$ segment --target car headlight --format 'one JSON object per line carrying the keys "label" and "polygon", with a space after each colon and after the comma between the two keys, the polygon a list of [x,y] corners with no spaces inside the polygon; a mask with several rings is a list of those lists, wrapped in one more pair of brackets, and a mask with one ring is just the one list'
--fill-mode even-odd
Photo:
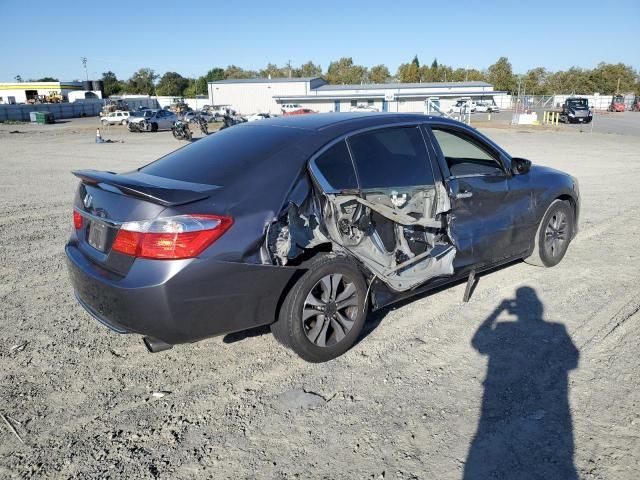
{"label": "car headlight", "polygon": [[568,114],[570,117],[574,117],[575,115],[575,114],[571,112]]}

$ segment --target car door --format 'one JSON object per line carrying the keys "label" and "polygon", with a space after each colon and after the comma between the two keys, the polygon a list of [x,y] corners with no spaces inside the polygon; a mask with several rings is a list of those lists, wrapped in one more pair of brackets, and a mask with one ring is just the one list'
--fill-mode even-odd
{"label": "car door", "polygon": [[452,206],[450,226],[450,232],[458,248],[456,267],[493,264],[526,251],[529,247],[528,228],[532,220],[531,195],[526,189],[510,189],[512,177],[508,162],[503,153],[469,129],[449,124],[434,124],[428,128],[431,140],[439,156],[440,165],[447,180]]}
{"label": "car door", "polygon": [[352,135],[312,161],[312,172],[319,182],[329,204],[324,215],[326,227],[330,238],[354,255],[381,280],[396,291],[406,291],[435,277],[453,274],[453,261],[457,252],[446,236],[446,226],[440,214],[443,210],[438,201],[446,192],[438,190],[423,133],[418,125],[404,125],[372,129]]}

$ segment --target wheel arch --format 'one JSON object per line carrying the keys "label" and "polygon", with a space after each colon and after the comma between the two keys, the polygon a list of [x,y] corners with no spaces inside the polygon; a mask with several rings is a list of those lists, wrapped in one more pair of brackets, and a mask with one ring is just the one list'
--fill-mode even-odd
{"label": "wheel arch", "polygon": [[571,207],[573,215],[572,234],[571,238],[575,237],[578,227],[578,204],[575,198],[568,194],[561,194],[554,198],[551,203],[556,200],[566,201]]}

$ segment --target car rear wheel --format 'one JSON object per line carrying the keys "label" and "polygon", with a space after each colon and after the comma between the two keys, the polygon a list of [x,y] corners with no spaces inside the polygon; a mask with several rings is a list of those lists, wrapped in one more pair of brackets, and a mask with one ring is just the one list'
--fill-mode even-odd
{"label": "car rear wheel", "polygon": [[555,200],[547,210],[538,228],[535,239],[533,254],[524,261],[533,265],[547,267],[552,267],[558,264],[565,255],[573,233],[573,210],[568,202],[560,200]]}
{"label": "car rear wheel", "polygon": [[364,278],[356,265],[346,257],[333,254],[322,254],[315,257],[309,262],[307,271],[293,286],[286,296],[281,308],[278,320],[271,327],[271,331],[279,342],[290,348],[305,360],[315,363],[329,361],[343,354],[354,345],[362,330],[366,318],[367,302],[367,288]]}
{"label": "car rear wheel", "polygon": [[128,123],[127,120],[122,120],[121,123],[121,125],[125,126]]}

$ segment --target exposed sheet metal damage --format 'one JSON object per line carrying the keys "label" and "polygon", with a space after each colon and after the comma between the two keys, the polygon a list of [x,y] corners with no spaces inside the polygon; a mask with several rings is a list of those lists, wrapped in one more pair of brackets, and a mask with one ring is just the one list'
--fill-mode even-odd
{"label": "exposed sheet metal damage", "polygon": [[369,281],[378,278],[394,291],[401,292],[409,290],[434,277],[452,275],[456,248],[448,233],[448,223],[451,206],[446,189],[440,181],[433,187],[405,189],[401,192],[383,190],[371,193],[347,193],[333,194],[310,191],[304,200],[298,204],[291,202],[278,220],[268,225],[265,245],[262,256],[264,262],[279,265],[286,265],[299,256],[306,250],[328,243],[334,252],[342,252],[356,258],[370,274]]}

